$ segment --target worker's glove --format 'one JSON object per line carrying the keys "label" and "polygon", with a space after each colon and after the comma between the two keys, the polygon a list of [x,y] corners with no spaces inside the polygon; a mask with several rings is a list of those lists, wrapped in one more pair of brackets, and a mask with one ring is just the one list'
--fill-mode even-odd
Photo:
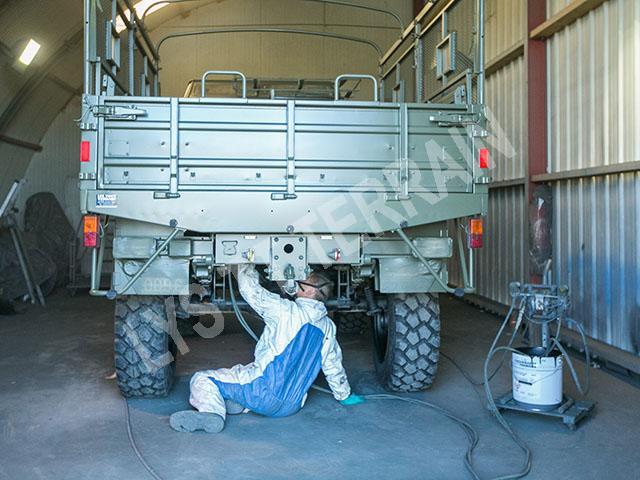
{"label": "worker's glove", "polygon": [[340,401],[341,404],[347,406],[355,405],[360,404],[365,402],[365,398],[362,396],[355,394],[352,393],[350,396],[345,399]]}

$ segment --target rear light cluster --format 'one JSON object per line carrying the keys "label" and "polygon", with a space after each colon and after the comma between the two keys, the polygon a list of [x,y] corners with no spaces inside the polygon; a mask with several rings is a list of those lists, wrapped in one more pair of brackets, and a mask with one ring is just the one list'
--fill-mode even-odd
{"label": "rear light cluster", "polygon": [[81,141],[80,148],[80,162],[85,163],[90,161],[90,149],[91,151],[90,145],[91,145],[89,141]]}
{"label": "rear light cluster", "polygon": [[469,219],[468,232],[468,244],[469,248],[474,249],[478,249],[483,247],[483,219],[479,217]]}
{"label": "rear light cluster", "polygon": [[478,154],[478,162],[479,168],[484,169],[488,169],[490,166],[490,161],[489,150],[486,148],[480,148]]}
{"label": "rear light cluster", "polygon": [[83,243],[84,247],[89,248],[95,248],[99,246],[99,219],[98,215],[85,215],[83,218]]}

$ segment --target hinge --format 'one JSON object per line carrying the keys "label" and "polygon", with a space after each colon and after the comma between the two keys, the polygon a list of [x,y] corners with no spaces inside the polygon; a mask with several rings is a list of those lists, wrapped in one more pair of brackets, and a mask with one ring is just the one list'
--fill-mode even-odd
{"label": "hinge", "polygon": [[488,184],[492,182],[492,177],[488,176],[478,176],[480,177],[476,177],[475,182],[477,184]]}
{"label": "hinge", "polygon": [[488,131],[485,129],[475,124],[472,128],[472,136],[478,138],[484,138],[488,137]]}
{"label": "hinge", "polygon": [[108,105],[96,105],[91,108],[91,111],[94,117],[102,117],[111,120],[136,120],[138,116],[147,116],[147,111],[143,109],[135,108],[135,106],[128,107]]}

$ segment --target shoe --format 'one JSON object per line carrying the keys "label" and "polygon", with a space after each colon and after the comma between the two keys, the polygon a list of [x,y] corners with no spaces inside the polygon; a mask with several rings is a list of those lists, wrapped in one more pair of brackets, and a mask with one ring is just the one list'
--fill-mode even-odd
{"label": "shoe", "polygon": [[192,432],[202,430],[208,433],[218,433],[222,431],[224,427],[224,420],[220,415],[212,413],[200,412],[194,410],[178,411],[170,416],[170,426],[175,430],[179,432]]}
{"label": "shoe", "polygon": [[242,405],[232,400],[225,399],[225,403],[226,409],[226,413],[229,415],[235,415],[244,413],[245,409],[246,408]]}

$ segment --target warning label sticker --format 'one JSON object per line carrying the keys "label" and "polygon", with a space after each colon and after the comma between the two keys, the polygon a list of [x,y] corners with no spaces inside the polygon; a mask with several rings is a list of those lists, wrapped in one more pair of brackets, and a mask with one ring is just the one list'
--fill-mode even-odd
{"label": "warning label sticker", "polygon": [[117,208],[118,205],[117,194],[109,193],[98,193],[96,196],[96,207],[105,208]]}

